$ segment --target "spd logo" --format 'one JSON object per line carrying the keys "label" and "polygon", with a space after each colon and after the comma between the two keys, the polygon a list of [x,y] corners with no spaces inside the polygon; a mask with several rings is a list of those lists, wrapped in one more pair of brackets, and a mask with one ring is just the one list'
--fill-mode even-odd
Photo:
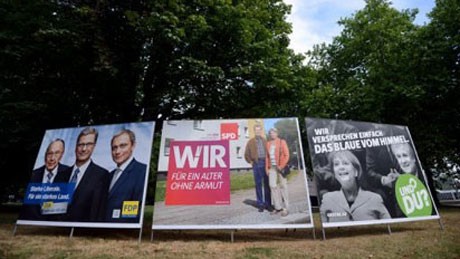
{"label": "spd logo", "polygon": [[125,201],[123,202],[122,213],[122,218],[130,218],[135,217],[138,215],[139,207],[139,201]]}
{"label": "spd logo", "polygon": [[236,123],[222,123],[221,126],[220,130],[221,134],[221,140],[237,140],[238,138],[238,124]]}

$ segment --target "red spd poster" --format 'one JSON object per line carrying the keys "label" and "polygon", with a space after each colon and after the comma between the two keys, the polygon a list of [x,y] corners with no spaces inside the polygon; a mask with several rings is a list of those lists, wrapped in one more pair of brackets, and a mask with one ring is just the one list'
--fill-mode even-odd
{"label": "red spd poster", "polygon": [[165,203],[167,205],[226,205],[230,204],[230,181],[229,140],[216,140],[214,141],[171,141],[170,146],[171,157],[169,158]]}

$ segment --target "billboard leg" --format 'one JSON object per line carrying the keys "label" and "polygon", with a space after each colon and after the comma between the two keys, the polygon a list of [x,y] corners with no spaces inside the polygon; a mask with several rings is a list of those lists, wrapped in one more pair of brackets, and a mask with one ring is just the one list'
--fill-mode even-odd
{"label": "billboard leg", "polygon": [[389,235],[393,234],[392,233],[390,225],[388,223],[387,227]]}
{"label": "billboard leg", "polygon": [[323,240],[326,240],[326,237],[325,230],[326,229],[322,228],[322,232]]}
{"label": "billboard leg", "polygon": [[235,230],[232,230],[231,233],[231,243],[235,242],[234,241],[234,234]]}
{"label": "billboard leg", "polygon": [[441,232],[442,230],[443,232],[444,228],[443,223],[442,222],[440,218],[439,218],[438,222],[439,222]]}
{"label": "billboard leg", "polygon": [[142,226],[139,231],[139,235],[138,242],[140,245],[142,238]]}
{"label": "billboard leg", "polygon": [[15,224],[13,231],[12,236],[15,236],[17,229],[17,224]]}
{"label": "billboard leg", "polygon": [[74,226],[73,228],[72,226],[71,231],[69,235],[70,240],[73,236],[74,230]]}
{"label": "billboard leg", "polygon": [[150,241],[153,242],[153,230],[152,228],[151,233]]}

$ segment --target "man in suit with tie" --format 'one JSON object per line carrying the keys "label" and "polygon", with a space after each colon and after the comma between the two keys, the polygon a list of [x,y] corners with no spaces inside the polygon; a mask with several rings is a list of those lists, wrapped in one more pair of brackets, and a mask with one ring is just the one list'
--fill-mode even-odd
{"label": "man in suit with tie", "polygon": [[96,129],[91,127],[87,127],[81,131],[77,139],[75,152],[76,158],[75,164],[69,170],[71,176],[69,182],[76,184],[72,200],[68,207],[67,211],[66,220],[74,222],[96,222],[104,220],[105,208],[106,204],[109,175],[107,170],[94,163],[91,159],[92,154],[97,143],[98,133]]}
{"label": "man in suit with tie", "polygon": [[[117,166],[117,168],[110,173],[110,185],[108,191],[108,195],[106,217],[106,221],[113,222],[119,222],[140,223],[140,214],[144,192],[146,169],[146,165],[137,161],[133,156],[133,152],[136,144],[135,134],[130,130],[124,129],[113,136],[111,143],[112,157]],[[137,215],[123,215],[123,203],[126,201],[137,203]]]}
{"label": "man in suit with tie", "polygon": [[[44,159],[45,164],[32,172],[30,183],[64,183],[68,182],[70,174],[66,172],[69,166],[61,164],[60,161],[62,159],[65,149],[65,142],[61,139],[55,139],[47,147]],[[22,209],[20,219],[29,220],[56,220],[58,219],[56,215],[43,215],[41,209],[41,205],[37,204],[32,205],[30,204],[25,204]]]}

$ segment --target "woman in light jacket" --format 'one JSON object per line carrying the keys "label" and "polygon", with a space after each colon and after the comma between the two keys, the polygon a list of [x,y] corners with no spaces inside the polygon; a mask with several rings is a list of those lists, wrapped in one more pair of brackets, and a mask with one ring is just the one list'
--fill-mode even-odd
{"label": "woman in light jacket", "polygon": [[288,197],[287,180],[280,172],[284,167],[288,166],[289,156],[289,150],[286,141],[282,139],[278,138],[278,130],[275,128],[271,128],[269,131],[270,140],[267,143],[266,171],[268,175],[269,179],[269,184],[272,198],[272,202],[274,209],[271,214],[279,214],[284,217],[288,215],[288,208],[289,204]]}
{"label": "woman in light jacket", "polygon": [[328,155],[330,168],[338,182],[340,183],[341,189],[337,191],[329,192],[323,195],[320,210],[321,217],[323,222],[361,221],[372,220],[387,219],[391,218],[389,213],[383,202],[381,196],[373,192],[364,190],[359,186],[358,181],[362,174],[362,168],[358,159],[353,153],[348,151],[343,151],[333,152]]}

